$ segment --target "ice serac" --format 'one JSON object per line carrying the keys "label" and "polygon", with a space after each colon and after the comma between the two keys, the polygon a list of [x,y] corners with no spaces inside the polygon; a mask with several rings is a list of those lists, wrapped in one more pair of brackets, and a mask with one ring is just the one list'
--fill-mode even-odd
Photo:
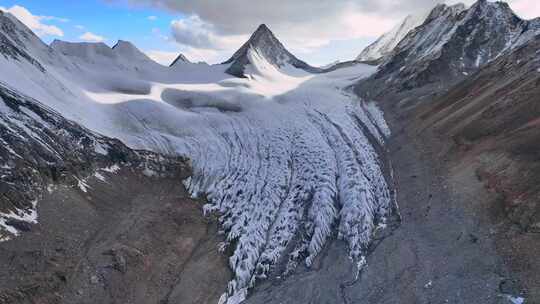
{"label": "ice serac", "polygon": [[245,67],[252,64],[250,56],[253,51],[256,55],[263,58],[268,62],[279,69],[288,65],[309,72],[318,72],[321,70],[311,66],[305,62],[298,59],[286,49],[265,24],[261,24],[246,43],[228,60],[222,64],[230,64],[230,67],[225,71],[229,74],[238,77],[245,77]]}
{"label": "ice serac", "polygon": [[407,34],[425,21],[427,14],[420,14],[418,15],[409,15],[400,23],[391,30],[383,35],[374,42],[365,48],[356,59],[358,61],[378,61],[389,55],[398,44]]}
{"label": "ice serac", "polygon": [[401,93],[406,91],[446,87],[463,79],[502,54],[513,49],[527,39],[531,38],[538,30],[533,21],[524,20],[515,15],[508,5],[503,2],[491,2],[480,0],[467,9],[461,4],[450,6],[442,4],[435,7],[428,16],[424,23],[408,34],[396,47],[391,55],[382,64],[378,72],[362,86],[364,92],[368,91],[372,93],[371,97],[376,97],[384,92]]}
{"label": "ice serac", "polygon": [[176,58],[170,65],[170,67],[172,67],[177,65],[188,64],[192,63],[184,54],[180,53]]}

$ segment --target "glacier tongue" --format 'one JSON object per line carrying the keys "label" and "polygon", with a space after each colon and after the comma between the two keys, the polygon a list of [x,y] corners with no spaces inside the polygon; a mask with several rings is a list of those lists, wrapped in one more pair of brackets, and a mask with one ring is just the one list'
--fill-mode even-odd
{"label": "glacier tongue", "polygon": [[322,96],[307,90],[298,89],[280,96],[284,103],[271,102],[271,109],[264,107],[239,113],[206,113],[207,124],[211,129],[190,138],[187,152],[193,160],[194,174],[185,184],[194,195],[205,193],[209,203],[203,207],[206,212],[216,212],[226,237],[225,247],[230,246],[232,251],[229,262],[234,275],[223,303],[236,303],[246,295],[247,291],[257,280],[266,278],[274,264],[288,259],[289,270],[301,261],[309,266],[331,236],[336,236],[348,243],[352,260],[360,260],[377,224],[383,222],[393,203],[376,146],[382,147],[389,132],[381,114],[374,105],[361,103],[356,98],[334,89],[333,94],[319,92]]}

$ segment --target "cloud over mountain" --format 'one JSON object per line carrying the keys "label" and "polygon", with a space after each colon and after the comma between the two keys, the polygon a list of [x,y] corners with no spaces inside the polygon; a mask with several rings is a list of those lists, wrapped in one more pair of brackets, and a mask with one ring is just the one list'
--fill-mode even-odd
{"label": "cloud over mountain", "polygon": [[86,32],[80,36],[79,37],[81,40],[89,42],[101,42],[105,40],[105,38],[91,32]]}
{"label": "cloud over mountain", "polygon": [[9,12],[16,17],[27,26],[34,31],[37,35],[42,36],[56,36],[60,37],[64,36],[64,33],[59,27],[52,25],[44,23],[48,21],[68,22],[69,20],[64,18],[60,18],[51,16],[40,16],[32,14],[29,10],[21,6],[15,5],[9,8],[0,7],[1,11]]}

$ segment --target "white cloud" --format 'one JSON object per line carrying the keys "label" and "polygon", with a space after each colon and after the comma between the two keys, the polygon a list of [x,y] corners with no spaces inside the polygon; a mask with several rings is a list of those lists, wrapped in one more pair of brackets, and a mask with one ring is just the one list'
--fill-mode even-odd
{"label": "white cloud", "polygon": [[59,22],[64,23],[70,22],[70,19],[57,17],[51,16],[41,16],[42,20],[49,21],[55,21]]}
{"label": "white cloud", "polygon": [[[366,38],[374,38],[384,33],[408,14],[422,12],[433,7],[440,2],[454,3],[459,1],[471,4],[473,0],[337,0],[330,1],[316,0],[297,0],[293,1],[279,0],[274,1],[262,0],[230,0],[226,1],[204,0],[127,0],[130,4],[148,6],[169,11],[177,12],[191,17],[177,21],[171,26],[178,42],[200,48],[215,48],[218,37],[249,34],[261,23],[265,23],[284,41],[300,42],[314,47],[327,44],[333,40],[340,40]],[[532,17],[540,14],[540,0],[507,0],[523,16]],[[113,1],[127,2],[124,0],[108,0]]]}
{"label": "white cloud", "polygon": [[211,49],[218,48],[218,37],[214,34],[212,26],[204,22],[197,16],[194,15],[187,18],[178,20],[173,20],[171,23],[172,37],[179,43],[183,45],[194,46],[194,47]]}
{"label": "white cloud", "polygon": [[[184,15],[196,15],[206,22],[215,26],[218,33],[231,35],[246,34],[247,30],[255,27],[264,22],[276,30],[282,30],[291,25],[298,26],[315,23],[319,25],[312,35],[324,28],[331,27],[346,13],[350,11],[368,14],[375,14],[381,17],[392,17],[401,16],[420,7],[424,7],[426,3],[434,4],[441,0],[336,0],[332,1],[322,0],[277,0],[273,1],[263,0],[230,0],[226,1],[204,0],[128,0],[127,2],[136,5],[150,6],[155,8],[182,13]],[[126,2],[126,0],[108,0],[113,1]]]}
{"label": "white cloud", "polygon": [[90,32],[86,32],[80,36],[79,37],[81,40],[89,42],[101,42],[105,40],[106,38]]}
{"label": "white cloud", "polygon": [[[329,50],[325,55],[329,62],[337,57],[350,56],[350,52],[331,47],[339,45],[346,48],[347,43],[359,53],[364,46],[389,30],[408,14],[423,12],[442,2],[450,3],[463,2],[470,5],[477,0],[299,0],[248,0],[230,0],[224,1],[202,0],[108,0],[120,2],[178,13],[187,17],[173,21],[171,25],[172,38],[182,46],[200,54],[207,53],[214,58],[222,58],[224,53],[232,54],[261,23],[265,23],[292,52],[301,54],[304,58],[309,57],[324,49]],[[519,16],[530,18],[540,15],[540,0],[506,0]]]}
{"label": "white cloud", "polygon": [[164,36],[159,28],[152,28],[151,31],[153,35],[157,37],[166,41],[169,40],[169,37],[165,35]]}
{"label": "white cloud", "polygon": [[[368,37],[374,39],[390,29],[397,22],[396,17],[404,17],[406,10],[396,10],[395,7],[405,7],[394,0],[297,0],[293,1],[279,0],[274,1],[260,0],[252,0],[247,6],[245,0],[234,0],[219,2],[211,0],[129,0],[133,4],[146,5],[179,12],[189,17],[175,20],[171,23],[172,38],[181,45],[196,50],[211,50],[215,52],[234,52],[261,23],[266,23],[284,44],[293,51],[305,54],[313,52],[335,40],[355,39]],[[438,0],[417,0],[411,2],[433,2]],[[406,8],[413,10],[420,5],[416,4]],[[386,14],[379,14],[382,10]]]}
{"label": "white cloud", "polygon": [[218,50],[227,50],[232,47],[236,47],[247,39],[247,35],[217,35],[215,27],[211,24],[205,22],[196,15],[191,15],[193,16],[178,20],[173,20],[171,23],[172,36],[177,43],[184,46],[192,47],[197,49]]}
{"label": "white cloud", "polygon": [[203,61],[208,63],[223,62],[231,56],[231,53],[227,51],[222,51],[205,49],[201,49],[190,47],[186,47],[182,52],[190,61],[195,62],[201,62]]}
{"label": "white cloud", "polygon": [[16,18],[32,30],[39,36],[57,36],[61,37],[64,36],[64,32],[59,28],[57,26],[46,24],[42,21],[55,21],[66,22],[70,21],[67,19],[49,16],[42,16],[34,15],[28,10],[24,7],[15,5],[8,9],[0,7],[0,10],[8,12],[15,16]]}
{"label": "white cloud", "polygon": [[79,30],[83,30],[86,28],[82,25],[75,25],[75,28]]}
{"label": "white cloud", "polygon": [[530,19],[535,18],[540,16],[540,1],[536,0],[513,0],[509,2],[509,3],[511,7],[519,16],[523,18]]}
{"label": "white cloud", "polygon": [[157,20],[157,16],[155,16],[151,15],[153,16],[148,16],[147,19],[151,21],[153,21]]}
{"label": "white cloud", "polygon": [[154,50],[148,50],[150,51],[145,51],[146,55],[150,57],[153,60],[163,65],[167,66],[169,65],[175,60],[179,53],[177,52],[170,52]]}

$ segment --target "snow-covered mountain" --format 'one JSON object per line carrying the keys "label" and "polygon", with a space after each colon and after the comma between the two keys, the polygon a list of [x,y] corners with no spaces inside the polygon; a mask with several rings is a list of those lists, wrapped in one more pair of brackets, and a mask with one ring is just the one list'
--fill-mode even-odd
{"label": "snow-covered mountain", "polygon": [[74,43],[58,40],[54,40],[51,44],[51,48],[68,58],[71,61],[80,65],[92,65],[96,67],[102,67],[107,65],[122,69],[127,69],[136,71],[141,70],[158,70],[162,69],[159,64],[155,62],[129,42],[120,40],[112,48],[101,42],[96,43],[84,42],[78,42]]}
{"label": "snow-covered mountain", "polygon": [[311,66],[297,58],[286,49],[283,45],[274,35],[266,25],[262,23],[243,46],[228,60],[223,63],[230,65],[227,70],[227,73],[239,77],[245,77],[244,73],[247,66],[253,63],[254,57],[264,58],[268,63],[278,68],[289,66],[310,72],[318,72],[321,70]]}
{"label": "snow-covered mountain", "polygon": [[112,50],[117,56],[135,63],[137,65],[157,64],[153,60],[149,58],[149,57],[130,42],[121,40],[119,40],[112,48]]}
{"label": "snow-covered mountain", "polygon": [[330,63],[323,65],[319,67],[320,69],[325,70],[329,69],[341,63],[341,61],[339,60],[335,60],[337,61],[334,61]]}
{"label": "snow-covered mountain", "polygon": [[358,61],[375,61],[380,60],[390,54],[401,40],[411,31],[424,22],[427,17],[427,14],[419,14],[417,15],[409,15],[400,23],[388,32],[384,34],[374,42],[365,48],[356,59]]}
{"label": "snow-covered mountain", "polygon": [[172,67],[176,65],[186,64],[193,63],[183,54],[179,54],[175,59],[170,65],[170,67]]}
{"label": "snow-covered mountain", "polygon": [[422,88],[428,84],[432,87],[447,86],[465,78],[479,68],[502,54],[515,48],[535,35],[538,31],[537,21],[524,20],[515,15],[506,2],[491,2],[484,0],[480,0],[467,9],[461,4],[450,6],[442,4],[435,7],[428,16],[424,23],[408,34],[395,48],[391,56],[384,60],[377,73],[368,81],[363,84],[364,92],[371,91],[371,98],[390,90],[396,93]]}
{"label": "snow-covered mountain", "polygon": [[11,14],[0,11],[0,41],[2,44],[2,48],[0,52],[7,60],[8,58],[20,61],[24,61],[35,65],[38,69],[43,70],[43,64],[49,64],[51,63],[58,64],[59,57],[51,48],[41,41],[37,35],[36,35],[16,18]]}
{"label": "snow-covered mountain", "polygon": [[[317,71],[287,51],[266,26],[261,26],[238,52],[226,63],[217,65],[197,64],[177,64],[172,67],[164,67],[150,60],[129,42],[119,42],[114,48],[98,43],[74,43],[55,41],[50,48],[21,23],[2,13],[0,31],[0,66],[5,73],[0,74],[2,96],[20,96],[20,103],[30,100],[92,134],[119,139],[131,149],[143,149],[164,155],[185,156],[191,159],[194,174],[183,183],[194,196],[205,195],[207,202],[203,210],[217,213],[225,239],[221,247],[230,253],[229,264],[233,274],[228,289],[221,300],[228,303],[240,303],[255,283],[273,274],[286,274],[302,263],[310,266],[333,235],[348,243],[348,254],[359,267],[375,230],[383,226],[394,205],[384,159],[384,144],[389,132],[381,113],[375,105],[358,99],[346,89],[354,82],[373,73],[376,68],[362,64],[353,65],[324,74],[312,74],[307,71]],[[12,115],[6,98],[1,98],[0,114],[10,116],[5,129],[16,131],[0,133],[2,141],[10,144],[18,133],[39,140],[46,135],[32,133],[33,129],[53,129],[61,132],[62,126],[41,122],[39,117],[23,109]],[[10,182],[15,171],[8,171],[0,182]],[[38,123],[23,125],[29,117]],[[66,144],[65,151],[73,148]]]}

